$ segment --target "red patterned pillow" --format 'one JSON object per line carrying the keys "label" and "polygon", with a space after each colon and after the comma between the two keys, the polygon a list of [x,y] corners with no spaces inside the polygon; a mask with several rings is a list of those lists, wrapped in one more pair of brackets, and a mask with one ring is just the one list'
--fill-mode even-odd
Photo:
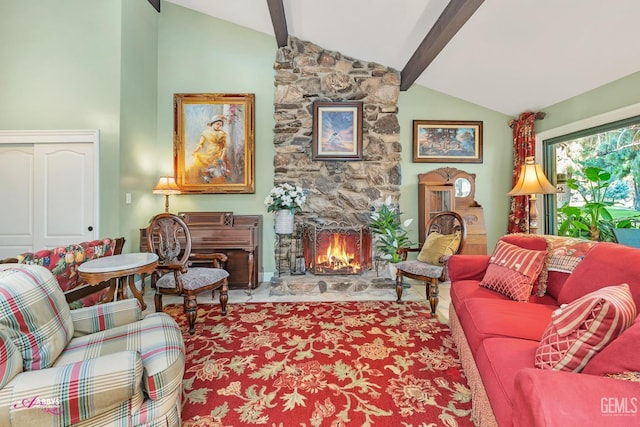
{"label": "red patterned pillow", "polygon": [[480,286],[491,289],[517,301],[527,302],[531,294],[534,282],[540,273],[545,259],[546,251],[542,250],[531,250],[522,248],[503,241],[498,241],[496,248],[490,259],[485,275],[480,283]]}
{"label": "red patterned pillow", "polygon": [[535,367],[543,369],[549,369],[579,372],[584,368],[591,358],[633,324],[636,316],[636,306],[627,284],[602,288],[577,299],[555,311],[535,354]]}

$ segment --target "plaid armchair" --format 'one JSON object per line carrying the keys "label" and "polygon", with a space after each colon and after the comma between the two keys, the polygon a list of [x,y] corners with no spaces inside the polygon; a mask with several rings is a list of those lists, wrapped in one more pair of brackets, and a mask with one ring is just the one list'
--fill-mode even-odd
{"label": "plaid armchair", "polygon": [[181,332],[173,319],[164,313],[153,313],[142,319],[138,300],[132,299],[83,308],[71,311],[51,271],[36,265],[6,264],[0,266],[0,425],[7,426],[41,425],[60,426],[72,425],[179,426],[185,353]]}

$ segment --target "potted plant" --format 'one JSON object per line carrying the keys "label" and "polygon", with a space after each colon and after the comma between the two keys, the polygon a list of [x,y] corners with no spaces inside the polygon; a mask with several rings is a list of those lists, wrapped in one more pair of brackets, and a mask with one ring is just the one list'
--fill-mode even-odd
{"label": "potted plant", "polygon": [[301,187],[292,184],[284,183],[273,187],[264,202],[268,212],[275,212],[275,232],[278,234],[293,234],[293,218],[295,214],[302,211],[302,207],[306,200],[306,197]]}
{"label": "potted plant", "polygon": [[414,219],[406,219],[403,224],[400,219],[401,214],[398,209],[391,204],[390,196],[379,209],[371,214],[368,225],[375,239],[375,247],[380,254],[380,258],[386,260],[393,264],[401,261],[401,257],[398,253],[398,248],[408,248],[413,244],[408,237],[408,233],[404,227],[408,227]]}
{"label": "potted plant", "polygon": [[585,238],[597,241],[610,241],[614,239],[611,230],[613,223],[613,219],[606,207],[614,204],[608,200],[607,190],[611,184],[611,174],[607,171],[598,167],[586,167],[582,172],[582,179],[570,178],[566,181],[568,189],[575,191],[579,194],[583,202],[582,206],[572,206],[567,204],[558,209],[561,221],[558,230],[559,235]]}

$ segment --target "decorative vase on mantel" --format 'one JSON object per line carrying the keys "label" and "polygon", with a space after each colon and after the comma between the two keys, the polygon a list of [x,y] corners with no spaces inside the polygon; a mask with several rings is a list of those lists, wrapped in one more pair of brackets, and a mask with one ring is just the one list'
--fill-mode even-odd
{"label": "decorative vase on mantel", "polygon": [[293,234],[294,224],[294,215],[291,210],[285,209],[275,211],[275,234]]}

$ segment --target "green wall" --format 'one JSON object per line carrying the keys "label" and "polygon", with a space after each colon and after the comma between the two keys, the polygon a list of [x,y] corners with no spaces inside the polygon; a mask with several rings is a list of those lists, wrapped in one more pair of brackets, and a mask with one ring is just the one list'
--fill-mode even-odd
{"label": "green wall", "polygon": [[0,130],[83,129],[100,129],[100,207],[99,229],[101,235],[113,235],[119,232],[117,209],[119,162],[120,128],[121,1],[76,0],[54,1],[26,0],[1,0],[0,5],[0,52],[0,92],[4,100],[0,105]]}
{"label": "green wall", "polygon": [[[255,93],[255,194],[186,194],[170,197],[170,208],[171,212],[188,211],[231,211],[239,215],[263,214],[263,266],[265,271],[273,271],[275,263],[273,257],[274,239],[272,215],[267,215],[263,202],[273,183],[274,165],[273,129],[275,124],[273,116],[274,88],[274,72],[273,67],[277,46],[275,38],[165,2],[160,17],[158,44],[158,121],[156,149],[151,154],[153,158],[153,168],[149,172],[154,179],[162,175],[173,173],[173,94],[178,93]],[[151,215],[163,209],[164,197],[150,194],[150,186],[145,210],[138,212],[139,224],[145,224]]]}
{"label": "green wall", "polygon": [[[157,125],[158,73],[158,25],[159,15],[146,0],[125,0],[123,4],[122,25],[121,103],[120,107],[121,123],[120,165],[118,201],[117,205],[120,219],[119,234],[125,236],[127,242],[124,251],[137,250],[139,243],[139,229],[145,226],[150,216],[147,206],[158,198],[151,199],[151,190],[157,182],[155,174],[157,160],[156,151],[158,147]],[[131,204],[126,203],[126,194],[131,194]]]}
{"label": "green wall", "polygon": [[[273,137],[274,63],[277,46],[274,38],[177,6],[165,3],[160,17],[159,33],[158,94],[158,145],[154,153],[157,169],[154,176],[171,173],[173,116],[172,97],[174,93],[256,93],[256,193],[244,195],[182,195],[171,197],[171,211],[204,210],[231,210],[238,214],[262,214],[264,219],[263,244],[263,265],[266,272],[274,271],[273,250],[274,246],[273,215],[266,212],[262,202],[273,184]],[[501,192],[502,196],[509,190],[510,176],[511,139],[507,116],[419,86],[415,86],[401,94],[399,102],[399,117],[401,128],[401,143],[403,148],[401,206],[405,218],[415,217],[411,230],[414,242],[418,240],[417,229],[417,174],[445,166],[452,166],[477,174],[477,200],[484,206],[491,247],[506,230],[507,197],[492,201],[493,192]],[[480,120],[484,122],[484,164],[460,165],[412,163],[412,123],[413,119]],[[139,222],[143,223],[155,212],[162,209],[163,198],[149,194],[146,212],[138,214]]]}
{"label": "green wall", "polygon": [[545,119],[536,123],[536,129],[538,133],[552,129],[571,123],[635,104],[640,103],[640,71],[636,73],[614,81],[588,92],[542,109],[547,115]]}
{"label": "green wall", "polygon": [[[274,246],[273,217],[265,211],[263,201],[273,182],[273,135],[274,63],[277,44],[272,37],[165,2],[159,15],[145,0],[1,0],[0,5],[0,36],[11,43],[1,43],[0,90],[5,100],[0,106],[0,129],[100,129],[100,229],[102,235],[124,235],[128,242],[126,250],[134,250],[138,245],[138,229],[146,226],[150,217],[164,209],[164,197],[150,193],[158,177],[173,172],[173,93],[255,93],[256,194],[227,195],[223,194],[170,196],[171,211],[232,211],[238,214],[262,214],[264,218],[263,245],[263,266],[266,273],[274,270],[273,250]],[[405,218],[417,218],[417,175],[445,165],[477,174],[476,199],[484,208],[490,250],[506,229],[511,171],[511,131],[508,126],[509,116],[415,85],[400,95],[398,117],[401,125],[402,163],[401,207]],[[429,164],[412,162],[412,120],[483,120],[484,163],[480,164]],[[548,114],[544,121],[538,122],[540,131],[639,101],[638,88],[640,73],[545,109]],[[417,241],[417,221],[413,222],[411,233]],[[132,204],[125,204],[125,193],[132,193]]]}
{"label": "green wall", "polygon": [[[506,195],[510,188],[512,148],[511,130],[508,125],[510,117],[420,86],[413,85],[407,92],[401,92],[399,102],[399,121],[401,129],[401,143],[403,149],[401,199],[401,209],[405,214],[403,218],[416,218],[412,234],[417,242],[418,188],[418,175],[442,167],[452,167],[476,174],[476,200],[483,208],[487,232],[488,248],[491,251],[497,239],[505,233],[507,228],[507,215],[509,207],[509,199]],[[483,122],[483,163],[466,164],[462,163],[451,164],[419,163],[412,163],[413,153],[412,120],[470,120]]]}

